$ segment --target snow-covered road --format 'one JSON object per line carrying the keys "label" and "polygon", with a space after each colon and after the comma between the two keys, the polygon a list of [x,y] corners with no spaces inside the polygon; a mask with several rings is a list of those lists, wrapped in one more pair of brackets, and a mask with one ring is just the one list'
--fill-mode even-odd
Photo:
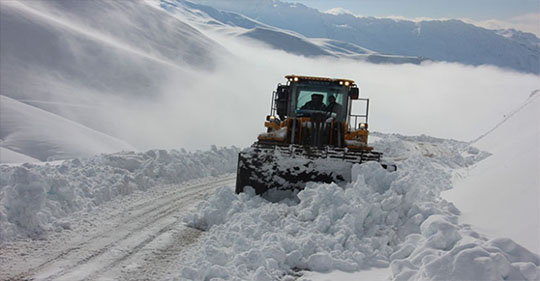
{"label": "snow-covered road", "polygon": [[51,234],[47,240],[35,241],[21,241],[10,243],[4,247],[0,253],[0,280],[135,280],[149,280],[162,279],[175,272],[184,260],[190,246],[199,239],[201,231],[185,226],[182,220],[188,209],[199,201],[208,192],[225,185],[232,186],[236,175],[227,174],[219,177],[212,177],[176,185],[168,185],[154,188],[146,192],[140,192],[111,201],[87,213],[83,212],[77,213],[65,220],[69,230]]}

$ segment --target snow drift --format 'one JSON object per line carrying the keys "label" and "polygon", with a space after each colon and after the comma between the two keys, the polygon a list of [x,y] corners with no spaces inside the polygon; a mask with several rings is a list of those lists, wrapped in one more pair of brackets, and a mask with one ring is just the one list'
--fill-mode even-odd
{"label": "snow drift", "polygon": [[[124,150],[132,151],[136,149],[129,144],[120,140],[77,123],[65,118],[5,96],[0,96],[0,118],[2,122],[2,129],[0,135],[2,146],[9,147],[29,157],[43,161],[58,159],[68,159],[78,157],[88,157],[102,153],[111,153]],[[1,153],[0,162],[14,162],[9,160],[15,157]],[[29,162],[25,160],[20,162]]]}
{"label": "snow drift", "polygon": [[540,91],[537,90],[520,106],[515,110],[506,114],[504,119],[492,129],[474,141],[473,145],[492,154],[492,156],[472,167],[457,174],[455,181],[455,188],[442,194],[444,198],[453,202],[463,213],[463,222],[468,223],[485,232],[504,237],[510,237],[534,252],[540,253],[540,102]]}
{"label": "snow drift", "polygon": [[0,243],[19,237],[42,238],[50,231],[62,229],[61,219],[75,211],[91,209],[107,201],[139,191],[144,191],[161,184],[177,184],[188,180],[219,175],[235,171],[239,148],[219,148],[213,147],[210,151],[200,152],[151,150],[144,153],[124,152],[112,154],[105,154],[86,159],[74,159],[55,164],[25,164],[16,166],[0,165]]}
{"label": "snow drift", "polygon": [[468,226],[459,224],[459,210],[451,203],[440,198],[440,192],[451,188],[453,171],[469,166],[489,156],[463,142],[438,139],[425,136],[416,137],[376,134],[374,146],[398,162],[398,171],[390,174],[376,163],[357,165],[352,168],[353,181],[344,188],[331,184],[311,184],[298,194],[298,202],[290,199],[274,203],[254,195],[253,190],[236,196],[231,188],[223,187],[197,206],[185,220],[191,226],[207,230],[194,257],[179,273],[181,280],[278,280],[295,280],[298,271],[328,272],[334,270],[350,272],[365,270],[374,267],[391,267],[393,280],[536,280],[539,276],[539,256],[507,238],[489,239]]}

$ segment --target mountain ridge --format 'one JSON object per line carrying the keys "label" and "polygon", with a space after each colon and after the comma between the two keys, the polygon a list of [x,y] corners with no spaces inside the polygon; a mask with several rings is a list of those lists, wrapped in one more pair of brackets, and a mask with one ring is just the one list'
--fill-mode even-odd
{"label": "mountain ridge", "polygon": [[[498,31],[485,29],[456,19],[446,20],[433,20],[416,22],[386,18],[360,17],[347,13],[334,14],[322,12],[304,5],[287,3],[276,0],[227,2],[215,0],[194,0],[196,2],[229,12],[237,12],[260,22],[279,28],[297,32],[309,38],[327,38],[352,43],[385,55],[415,56],[440,61],[457,62],[472,65],[478,65],[489,64],[522,72],[540,74],[540,48],[531,43],[538,39],[533,34],[522,32],[510,38],[502,35]],[[523,40],[524,36],[530,40]]]}
{"label": "mountain ridge", "polygon": [[360,60],[375,63],[409,63],[418,64],[425,60],[423,57],[386,54],[379,53],[350,42],[339,40],[324,38],[309,38],[293,30],[283,29],[263,23],[254,19],[238,13],[218,10],[210,6],[199,4],[184,0],[167,1],[161,0],[159,3],[162,8],[172,13],[180,13],[199,23],[202,28],[226,28],[235,30],[230,35],[252,39],[263,43],[271,48],[281,50],[295,55],[299,55],[307,57],[325,57],[344,58]]}

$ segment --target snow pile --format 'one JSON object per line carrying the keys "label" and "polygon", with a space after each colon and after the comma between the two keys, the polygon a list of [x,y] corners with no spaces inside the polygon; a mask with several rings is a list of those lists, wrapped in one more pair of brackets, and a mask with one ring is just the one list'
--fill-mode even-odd
{"label": "snow pile", "polygon": [[144,153],[126,152],[100,155],[92,158],[67,160],[57,165],[44,164],[35,165],[26,163],[20,166],[0,165],[0,243],[19,237],[41,238],[49,231],[58,231],[68,226],[62,225],[61,219],[70,213],[80,210],[88,210],[114,198],[132,193],[138,190],[144,191],[158,184],[171,184],[180,183],[188,180],[218,175],[235,171],[239,148],[217,148],[213,146],[211,150],[202,152],[151,150]]}
{"label": "snow pile", "polygon": [[513,241],[505,238],[501,238],[485,241],[476,232],[460,230],[456,225],[443,219],[430,217],[422,226],[422,234],[414,234],[407,237],[407,241],[403,247],[394,254],[399,255],[406,255],[407,259],[396,259],[391,264],[394,280],[536,280],[540,279],[539,257]]}
{"label": "snow pile", "polygon": [[409,157],[398,163],[398,171],[391,174],[375,163],[354,166],[352,170],[353,181],[344,188],[334,184],[308,184],[306,189],[298,193],[299,202],[289,199],[274,204],[254,194],[253,189],[236,196],[230,188],[224,187],[198,205],[185,220],[189,225],[209,231],[199,243],[200,249],[179,273],[181,280],[276,280],[294,280],[297,271],[305,270],[321,272],[336,270],[351,272],[376,267],[391,267],[394,280],[440,279],[445,280],[497,280],[510,279],[535,280],[538,276],[538,256],[507,239],[489,240],[467,227],[458,224],[458,210],[450,203],[440,198],[440,192],[451,187],[453,169],[474,163],[486,156],[462,142],[441,140],[428,137],[407,137],[379,134],[376,149],[390,143],[400,142],[404,150],[394,152],[394,156]]}

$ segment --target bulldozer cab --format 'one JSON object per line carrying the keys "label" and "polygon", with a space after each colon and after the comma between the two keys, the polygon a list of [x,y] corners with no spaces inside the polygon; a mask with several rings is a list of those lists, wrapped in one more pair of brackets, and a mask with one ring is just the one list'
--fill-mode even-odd
{"label": "bulldozer cab", "polygon": [[335,87],[316,87],[308,85],[296,85],[293,88],[295,98],[290,101],[294,102],[291,106],[293,112],[291,112],[290,116],[297,117],[308,117],[317,112],[321,112],[327,115],[328,118],[332,118],[338,121],[343,121],[345,114],[343,114],[343,105],[347,103],[347,96],[343,89]]}
{"label": "bulldozer cab", "polygon": [[358,89],[353,81],[349,80],[302,76],[289,75],[285,77],[288,79],[287,85],[279,85],[276,94],[274,101],[275,111],[281,120],[292,117],[310,117],[317,115],[340,122],[346,122],[351,104],[350,100],[358,98]]}

